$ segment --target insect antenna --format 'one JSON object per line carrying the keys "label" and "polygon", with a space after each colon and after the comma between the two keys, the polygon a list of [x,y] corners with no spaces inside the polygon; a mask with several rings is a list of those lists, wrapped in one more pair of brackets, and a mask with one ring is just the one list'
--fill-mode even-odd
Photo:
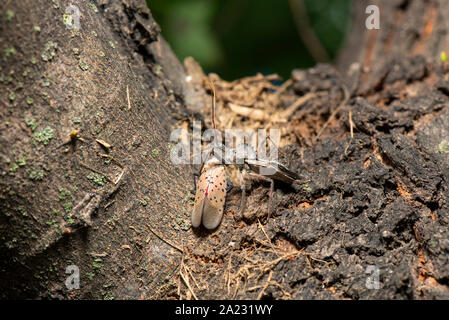
{"label": "insect antenna", "polygon": [[[217,156],[216,148],[217,149],[221,150],[221,144],[217,141],[219,137],[218,131],[216,127],[215,115],[216,107],[216,91],[214,83],[210,78],[207,78],[210,89],[212,93],[211,115],[211,120],[213,128],[214,134],[213,149],[214,155],[216,155]],[[221,154],[218,156],[221,161]]]}
{"label": "insect antenna", "polygon": [[211,114],[212,118],[212,123],[214,131],[216,130],[215,118],[216,100],[216,94],[215,87],[213,83],[213,80],[210,80],[208,77],[208,81],[211,89],[212,95],[212,110]]}

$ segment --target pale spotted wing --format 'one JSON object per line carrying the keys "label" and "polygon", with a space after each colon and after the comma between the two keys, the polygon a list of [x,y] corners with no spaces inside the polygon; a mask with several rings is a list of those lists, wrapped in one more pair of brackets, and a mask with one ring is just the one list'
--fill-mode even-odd
{"label": "pale spotted wing", "polygon": [[203,172],[200,177],[197,188],[194,207],[191,219],[192,225],[193,227],[197,227],[202,223],[206,229],[215,229],[220,223],[223,215],[226,193],[226,173],[223,166],[215,166]]}

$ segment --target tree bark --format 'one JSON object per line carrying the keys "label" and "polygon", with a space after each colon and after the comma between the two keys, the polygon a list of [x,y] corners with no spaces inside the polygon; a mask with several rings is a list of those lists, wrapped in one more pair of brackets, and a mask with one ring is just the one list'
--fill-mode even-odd
{"label": "tree bark", "polygon": [[[163,38],[143,0],[76,1],[81,13],[79,32],[68,28],[65,11],[72,1],[6,1],[1,9],[0,155],[0,256],[0,290],[2,298],[121,299],[186,299],[261,298],[292,299],[449,298],[449,206],[448,202],[449,158],[448,62],[441,61],[440,52],[447,48],[448,10],[444,1],[379,1],[381,29],[367,31],[364,24],[366,1],[355,1],[352,29],[335,69],[328,65],[292,72],[292,85],[280,95],[289,101],[308,93],[317,94],[319,100],[305,103],[290,120],[299,141],[283,149],[292,168],[311,180],[310,184],[289,186],[276,184],[273,216],[264,225],[262,216],[268,202],[268,187],[262,183],[250,192],[247,211],[256,212],[256,218],[237,217],[240,192],[230,192],[223,222],[215,232],[190,229],[192,167],[171,164],[169,137],[178,119],[207,111],[209,99],[198,80],[186,81],[186,75],[202,74],[200,68],[190,60],[181,65]],[[66,267],[76,265],[80,273],[80,289],[72,290],[66,286]]]}
{"label": "tree bark", "polygon": [[[183,98],[183,68],[159,35],[160,29],[151,16],[143,1],[76,1],[81,13],[79,32],[65,27],[63,14],[72,1],[10,1],[2,11],[2,52],[12,47],[16,53],[2,56],[1,148],[2,160],[1,197],[2,271],[1,291],[6,297],[135,298],[151,298],[176,268],[166,259],[175,259],[175,253],[151,234],[150,229],[172,239],[179,239],[177,219],[187,223],[190,213],[185,198],[192,186],[191,169],[173,166],[170,162],[169,133],[174,123],[173,113],[182,111]],[[64,284],[66,267],[73,264],[79,267],[81,275],[81,289],[68,292]],[[15,13],[13,19],[5,20],[6,11]],[[110,148],[100,144],[98,140],[106,142]]]}

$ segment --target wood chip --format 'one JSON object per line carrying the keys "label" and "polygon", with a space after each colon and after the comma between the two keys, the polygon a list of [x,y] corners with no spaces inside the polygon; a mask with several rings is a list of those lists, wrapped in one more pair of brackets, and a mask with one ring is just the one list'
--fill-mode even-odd
{"label": "wood chip", "polygon": [[105,148],[108,149],[112,148],[112,146],[108,143],[103,140],[99,139],[96,139],[97,144],[98,143]]}
{"label": "wood chip", "polygon": [[240,106],[232,103],[227,104],[233,112],[239,115],[247,117],[254,120],[258,120],[261,121],[266,120],[270,117],[267,113],[260,109],[256,109],[247,107]]}

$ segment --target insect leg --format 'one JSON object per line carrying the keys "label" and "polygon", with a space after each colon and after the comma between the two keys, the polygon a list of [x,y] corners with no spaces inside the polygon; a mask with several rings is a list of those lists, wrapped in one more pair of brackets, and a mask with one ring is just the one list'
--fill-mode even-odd
{"label": "insect leg", "polygon": [[193,173],[193,182],[194,186],[192,190],[191,188],[190,191],[193,195],[195,195],[197,187],[197,179],[199,176],[199,174],[197,173]]}
{"label": "insect leg", "polygon": [[[272,144],[278,151],[278,152],[282,152],[279,150],[279,147],[277,145],[270,136],[267,136],[266,135],[265,140],[269,140]],[[275,159],[270,159],[273,160]]]}
{"label": "insect leg", "polygon": [[274,192],[274,180],[265,176],[253,173],[250,173],[249,176],[253,179],[261,180],[265,181],[270,182],[270,188],[269,195],[268,208],[267,221],[271,216],[272,200]]}
{"label": "insect leg", "polygon": [[246,207],[246,190],[244,178],[244,172],[246,176],[246,170],[242,169],[239,169],[239,175],[240,185],[242,193],[240,208],[240,212],[239,214],[241,218],[243,218]]}
{"label": "insect leg", "polygon": [[269,200],[268,205],[268,209],[267,222],[270,219],[272,207],[272,202],[274,190],[274,181],[273,179],[269,179],[271,180],[270,183]]}
{"label": "insect leg", "polygon": [[234,187],[230,180],[228,178],[226,181],[226,192],[229,193],[232,189]]}
{"label": "insect leg", "polygon": [[[285,156],[285,153],[284,153],[280,150],[278,146],[273,140],[270,136],[265,136],[265,138],[261,142],[259,146],[259,150],[258,148],[259,151],[263,143],[266,143],[266,141],[270,141],[272,145],[276,148],[281,155]],[[272,160],[276,160],[274,159],[269,159]]]}

